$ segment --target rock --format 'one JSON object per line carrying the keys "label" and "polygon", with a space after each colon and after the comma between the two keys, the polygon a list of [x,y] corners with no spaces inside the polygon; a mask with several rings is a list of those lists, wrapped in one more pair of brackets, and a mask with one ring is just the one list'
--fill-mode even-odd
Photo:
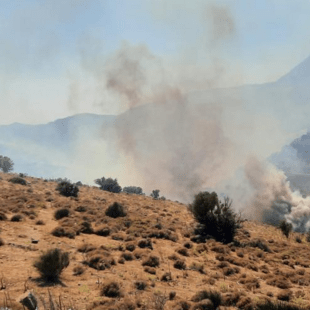
{"label": "rock", "polygon": [[31,239],[31,243],[36,244],[40,241],[32,238]]}
{"label": "rock", "polygon": [[31,310],[38,310],[37,305],[38,304],[36,298],[31,291],[27,291],[27,292],[20,296],[19,298],[19,302],[28,309]]}

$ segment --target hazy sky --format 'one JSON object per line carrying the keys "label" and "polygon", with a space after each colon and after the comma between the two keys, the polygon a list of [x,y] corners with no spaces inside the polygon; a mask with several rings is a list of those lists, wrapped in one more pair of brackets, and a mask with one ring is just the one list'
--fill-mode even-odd
{"label": "hazy sky", "polygon": [[[303,60],[310,55],[309,31],[310,27],[310,0],[229,0],[225,1],[191,0],[0,0],[0,83],[1,125],[15,122],[30,123],[44,123],[59,118],[78,113],[118,114],[128,108],[113,90],[107,87],[107,76],[121,73],[123,61],[117,73],[111,71],[124,53],[131,59],[143,58],[145,72],[138,78],[143,79],[145,73],[153,78],[150,85],[143,85],[145,94],[156,85],[158,89],[165,79],[185,91],[215,87],[223,87],[275,81]],[[152,96],[143,96],[151,101]]]}

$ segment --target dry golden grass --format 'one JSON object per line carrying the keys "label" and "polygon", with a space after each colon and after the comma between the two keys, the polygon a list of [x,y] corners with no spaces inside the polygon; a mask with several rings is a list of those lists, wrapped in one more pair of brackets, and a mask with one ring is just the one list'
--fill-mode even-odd
{"label": "dry golden grass", "polygon": [[[69,198],[61,196],[55,189],[57,184],[30,177],[25,178],[30,184],[25,186],[8,182],[13,174],[1,174],[0,189],[0,235],[1,239],[0,262],[0,306],[9,297],[13,306],[22,309],[16,302],[19,296],[29,289],[46,300],[49,296],[48,290],[58,300],[60,295],[65,310],[73,305],[78,309],[191,309],[198,309],[208,306],[201,301],[193,301],[199,292],[212,290],[222,294],[223,304],[222,309],[251,309],[258,303],[267,299],[289,302],[297,305],[310,306],[310,291],[309,284],[310,269],[309,244],[304,235],[294,233],[287,239],[279,229],[261,223],[247,221],[239,231],[236,238],[243,246],[236,244],[224,245],[211,239],[204,244],[190,242],[191,232],[196,224],[185,205],[167,200],[155,200],[150,197],[125,194],[116,194],[102,191],[96,187],[81,186],[78,198]],[[37,257],[46,250],[57,247],[70,253],[70,264],[61,275],[61,284],[47,287],[35,280],[39,276],[33,264]],[[105,215],[105,210],[116,201],[123,205],[127,213],[126,217],[112,218]],[[56,220],[54,216],[56,210],[69,209],[68,216]],[[20,221],[11,221],[12,216],[21,215]]]}

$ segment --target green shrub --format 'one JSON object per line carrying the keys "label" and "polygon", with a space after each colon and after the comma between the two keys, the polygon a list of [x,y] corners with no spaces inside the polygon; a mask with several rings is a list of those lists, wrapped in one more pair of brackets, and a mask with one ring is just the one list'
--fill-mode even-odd
{"label": "green shrub", "polygon": [[286,220],[284,220],[280,222],[279,227],[284,235],[288,238],[290,233],[291,232],[293,227],[291,223],[286,222]]}
{"label": "green shrub", "polygon": [[103,176],[101,179],[97,179],[96,178],[95,183],[100,186],[100,189],[111,192],[115,193],[119,193],[122,191],[122,187],[118,184],[117,179],[114,179],[114,180],[111,178],[105,179]]}
{"label": "green shrub", "polygon": [[66,181],[62,181],[57,185],[56,190],[62,195],[66,197],[68,197],[72,196],[73,197],[77,197],[78,195],[79,189],[76,185],[69,183],[71,182]]}
{"label": "green shrub", "polygon": [[131,186],[127,187],[125,187],[123,188],[123,192],[131,194],[143,195],[143,191],[141,187]]}
{"label": "green shrub", "polygon": [[14,163],[9,157],[0,155],[0,169],[5,173],[7,173],[13,170]]}
{"label": "green shrub", "polygon": [[69,264],[69,253],[65,252],[62,252],[60,249],[56,248],[48,251],[44,254],[40,256],[33,266],[38,270],[42,278],[43,278],[48,281],[54,282],[59,280],[59,277],[61,273]]}
{"label": "green shrub", "polygon": [[113,218],[121,217],[125,217],[127,215],[126,211],[125,211],[123,206],[117,202],[114,202],[113,204],[109,206],[105,212],[106,215]]}
{"label": "green shrub", "polygon": [[152,197],[155,199],[159,199],[159,194],[160,190],[156,189],[155,191],[154,189],[150,195]]}
{"label": "green shrub", "polygon": [[195,230],[195,234],[198,235],[207,237],[208,235],[213,237],[218,241],[225,243],[229,243],[233,241],[238,228],[240,227],[241,219],[234,212],[231,208],[232,202],[227,196],[222,203],[215,192],[210,193],[208,192],[201,192],[196,195],[193,203],[189,205],[189,210],[193,215],[196,221],[200,223],[199,227]]}
{"label": "green shrub", "polygon": [[9,178],[9,182],[16,184],[25,185],[27,184],[26,180],[20,177],[14,177],[10,179]]}

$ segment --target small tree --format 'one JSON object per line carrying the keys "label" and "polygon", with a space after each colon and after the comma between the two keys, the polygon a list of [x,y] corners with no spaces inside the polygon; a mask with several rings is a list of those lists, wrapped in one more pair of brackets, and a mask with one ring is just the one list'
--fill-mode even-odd
{"label": "small tree", "polygon": [[123,192],[131,194],[143,195],[143,191],[141,187],[131,186],[127,187],[125,187],[123,188]]}
{"label": "small tree", "polygon": [[150,195],[152,197],[155,199],[158,199],[159,198],[159,194],[160,190],[156,189],[155,191],[154,189]]}
{"label": "small tree", "polygon": [[193,215],[196,220],[201,224],[199,229],[196,230],[196,233],[200,235],[205,236],[209,235],[213,237],[218,241],[225,243],[229,243],[233,241],[238,228],[240,227],[241,220],[233,211],[231,207],[232,202],[227,196],[222,203],[215,192],[210,193],[208,192],[201,192],[196,195],[193,203],[189,205],[189,209]]}
{"label": "small tree", "polygon": [[7,173],[13,170],[14,162],[8,157],[0,155],[0,169],[5,173]]}
{"label": "small tree", "polygon": [[68,197],[72,196],[73,197],[77,197],[78,195],[79,189],[76,185],[69,183],[71,182],[66,181],[62,181],[57,185],[56,190],[62,195]]}
{"label": "small tree", "polygon": [[286,220],[282,220],[279,225],[279,227],[284,235],[288,238],[290,233],[291,232],[293,227],[291,223],[286,222]]}
{"label": "small tree", "polygon": [[122,187],[118,184],[117,179],[114,179],[114,180],[111,178],[106,179],[103,177],[100,179],[96,179],[94,182],[101,187],[100,188],[100,189],[111,192],[115,193],[119,193],[122,191]]}

